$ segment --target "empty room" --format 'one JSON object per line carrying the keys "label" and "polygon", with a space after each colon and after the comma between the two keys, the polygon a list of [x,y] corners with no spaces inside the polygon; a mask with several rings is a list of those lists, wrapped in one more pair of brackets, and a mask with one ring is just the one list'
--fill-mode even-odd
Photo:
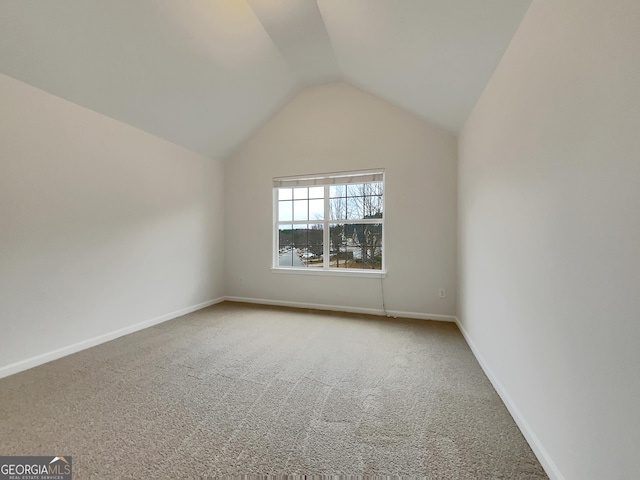
{"label": "empty room", "polygon": [[155,478],[317,478],[333,476],[360,478],[631,480],[640,476],[640,1],[627,0],[0,0],[0,479]]}

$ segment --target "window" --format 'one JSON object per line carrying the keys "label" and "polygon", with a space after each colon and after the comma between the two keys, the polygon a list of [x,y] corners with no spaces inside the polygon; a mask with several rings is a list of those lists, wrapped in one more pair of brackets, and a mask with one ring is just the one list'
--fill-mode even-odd
{"label": "window", "polygon": [[275,269],[314,271],[327,273],[356,272],[367,274],[384,271],[383,233],[384,229],[384,171],[370,171],[274,178],[274,259],[273,264]]}

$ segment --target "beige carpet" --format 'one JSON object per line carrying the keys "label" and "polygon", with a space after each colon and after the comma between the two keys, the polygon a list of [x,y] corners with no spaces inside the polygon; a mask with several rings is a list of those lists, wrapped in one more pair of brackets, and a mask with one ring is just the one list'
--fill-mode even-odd
{"label": "beige carpet", "polygon": [[75,478],[176,478],[249,474],[405,475],[441,479],[537,479],[547,477],[454,324],[263,307],[223,303],[0,380],[0,455],[72,455]]}

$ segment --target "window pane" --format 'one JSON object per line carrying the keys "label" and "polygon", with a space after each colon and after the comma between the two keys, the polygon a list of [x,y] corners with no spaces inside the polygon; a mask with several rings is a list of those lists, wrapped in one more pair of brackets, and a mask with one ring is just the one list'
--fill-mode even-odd
{"label": "window pane", "polygon": [[363,269],[382,269],[382,224],[333,224],[330,227],[331,253],[330,268],[336,268]]}
{"label": "window pane", "polygon": [[310,225],[307,231],[307,246],[302,250],[301,257],[302,262],[308,267],[323,268],[323,229],[321,225]]}
{"label": "window pane", "polygon": [[278,204],[278,221],[292,221],[292,213],[293,201],[279,201]]}
{"label": "window pane", "polygon": [[292,243],[292,234],[293,230],[291,225],[281,225],[279,228],[279,232],[278,245],[279,249],[278,253],[279,257],[279,266],[284,267],[291,267],[294,263],[294,251]]}
{"label": "window pane", "polygon": [[[298,250],[306,247],[307,243],[307,225],[295,225],[293,232],[293,243],[294,247]],[[298,255],[301,252],[297,251]]]}
{"label": "window pane", "polygon": [[348,185],[347,188],[347,196],[352,197],[364,196],[365,194],[365,185],[363,184],[354,184],[352,185]]}
{"label": "window pane", "polygon": [[363,219],[363,201],[364,197],[349,197],[345,200],[347,200],[346,210],[347,214],[347,219]]}
{"label": "window pane", "polygon": [[309,187],[309,198],[312,199],[320,199],[324,198],[324,187]]}
{"label": "window pane", "polygon": [[382,269],[382,224],[364,224],[362,230],[362,239],[360,244],[361,248],[361,260],[362,268],[369,269]]}
{"label": "window pane", "polygon": [[309,200],[309,220],[320,220],[324,219],[324,199],[319,199],[315,200]]}
{"label": "window pane", "polygon": [[322,248],[323,246],[323,229],[322,225],[310,225],[307,231],[307,245],[311,248],[316,255],[321,255],[323,252]]}
{"label": "window pane", "polygon": [[294,199],[307,199],[308,197],[308,187],[301,187],[297,188],[294,188]]}
{"label": "window pane", "polygon": [[293,200],[294,208],[294,220],[308,220],[308,200]]}
{"label": "window pane", "polygon": [[279,188],[278,191],[278,199],[281,200],[291,200],[292,198],[292,189],[290,188]]}
{"label": "window pane", "polygon": [[278,244],[280,249],[287,247],[292,247],[292,225],[279,225],[279,240]]}
{"label": "window pane", "polygon": [[347,265],[349,258],[347,246],[348,245],[345,233],[344,225],[335,224],[331,224],[329,236],[330,240],[330,262],[329,266],[333,268],[347,268]]}
{"label": "window pane", "polygon": [[341,220],[346,219],[346,198],[342,197],[332,198],[329,201],[330,219],[335,220]]}
{"label": "window pane", "polygon": [[383,194],[382,183],[383,182],[374,182],[366,184],[365,185],[365,195],[374,195],[379,196]]}
{"label": "window pane", "polygon": [[346,185],[333,185],[331,186],[330,187],[330,198],[339,197],[345,197],[346,195]]}
{"label": "window pane", "polygon": [[363,197],[364,217],[362,218],[382,218],[382,214],[383,206],[382,196],[369,196]]}

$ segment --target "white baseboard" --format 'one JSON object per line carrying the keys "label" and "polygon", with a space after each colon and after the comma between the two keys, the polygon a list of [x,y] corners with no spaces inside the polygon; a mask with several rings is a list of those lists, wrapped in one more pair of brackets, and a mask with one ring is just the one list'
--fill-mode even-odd
{"label": "white baseboard", "polygon": [[[431,320],[449,322],[455,323],[455,316],[450,315],[434,314],[428,314],[412,312],[401,311],[391,310],[387,310],[387,316],[397,318],[395,317],[425,320]],[[384,315],[383,310],[381,314]]]}
{"label": "white baseboard", "polygon": [[551,480],[564,480],[564,477],[532,429],[507,392],[502,384],[484,359],[477,347],[460,322],[459,318],[455,317],[456,323],[466,341],[480,365],[486,375],[499,395],[541,464],[547,474]]}
{"label": "white baseboard", "polygon": [[168,313],[124,328],[92,338],[36,356],[15,363],[0,367],[0,379],[8,376],[43,364],[106,342],[131,333],[153,326],[178,317],[224,301],[224,297],[221,297]]}
{"label": "white baseboard", "polygon": [[224,299],[228,301],[247,303],[299,308],[323,310],[353,313],[367,314],[381,316],[408,318],[414,319],[444,321],[449,322],[456,322],[456,317],[452,315],[430,314],[390,310],[377,309],[344,306],[340,305],[320,304],[279,300],[274,300],[233,296],[228,296]]}

